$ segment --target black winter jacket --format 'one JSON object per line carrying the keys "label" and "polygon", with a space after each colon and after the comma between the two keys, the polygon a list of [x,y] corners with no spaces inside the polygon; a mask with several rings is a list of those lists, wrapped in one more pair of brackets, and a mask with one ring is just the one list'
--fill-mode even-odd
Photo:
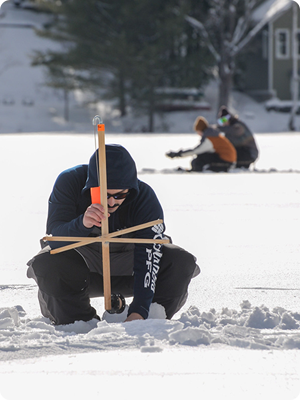
{"label": "black winter jacket", "polygon": [[249,153],[249,161],[255,161],[258,157],[259,152],[253,135],[247,125],[238,119],[234,119],[230,125],[226,126],[227,125],[218,127],[225,135],[233,145],[236,149],[243,148],[247,149],[247,153]]}

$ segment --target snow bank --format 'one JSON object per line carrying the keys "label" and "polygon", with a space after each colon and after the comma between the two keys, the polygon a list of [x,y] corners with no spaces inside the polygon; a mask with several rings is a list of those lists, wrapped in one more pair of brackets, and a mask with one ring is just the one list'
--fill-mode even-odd
{"label": "snow bank", "polygon": [[149,319],[145,321],[135,321],[128,323],[109,323],[105,321],[92,320],[88,322],[77,321],[73,324],[56,326],[51,325],[48,319],[41,317],[28,319],[25,312],[21,306],[0,309],[0,360],[16,358],[31,357],[53,354],[86,352],[91,350],[138,349],[142,352],[161,352],[165,347],[174,346],[228,346],[241,348],[266,350],[275,349],[300,349],[300,314],[296,312],[291,312],[280,307],[274,308],[271,312],[266,306],[254,307],[247,301],[243,301],[240,311],[224,308],[219,313],[214,309],[207,312],[202,312],[196,307],[191,307],[176,320],[156,319]]}

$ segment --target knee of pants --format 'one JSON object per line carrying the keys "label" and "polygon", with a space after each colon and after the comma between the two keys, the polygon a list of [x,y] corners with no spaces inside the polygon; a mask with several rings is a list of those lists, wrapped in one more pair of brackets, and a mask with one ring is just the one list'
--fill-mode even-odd
{"label": "knee of pants", "polygon": [[80,254],[75,251],[71,251],[69,252],[61,253],[53,255],[49,253],[44,253],[37,256],[34,260],[32,265],[37,281],[39,288],[48,295],[63,297],[64,295],[76,293],[87,289],[89,282],[89,270]]}
{"label": "knee of pants", "polygon": [[196,159],[198,158],[194,159],[193,159],[191,163],[191,167],[193,171],[202,171],[203,169],[203,163],[199,162],[200,161]]}
{"label": "knee of pants", "polygon": [[168,244],[163,246],[163,255],[160,266],[160,271],[162,274],[165,269],[172,268],[175,274],[178,274],[178,276],[184,276],[188,277],[193,275],[195,270],[197,267],[196,261],[196,257],[187,251],[183,249],[178,246],[172,244]]}

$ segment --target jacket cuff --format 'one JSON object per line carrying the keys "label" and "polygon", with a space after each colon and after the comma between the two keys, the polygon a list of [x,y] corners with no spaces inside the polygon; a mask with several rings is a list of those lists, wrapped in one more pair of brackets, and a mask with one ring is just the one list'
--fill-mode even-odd
{"label": "jacket cuff", "polygon": [[137,313],[141,315],[144,319],[147,319],[149,314],[149,307],[147,308],[141,305],[137,305],[135,301],[133,299],[133,301],[130,305],[128,311],[128,316],[133,313]]}

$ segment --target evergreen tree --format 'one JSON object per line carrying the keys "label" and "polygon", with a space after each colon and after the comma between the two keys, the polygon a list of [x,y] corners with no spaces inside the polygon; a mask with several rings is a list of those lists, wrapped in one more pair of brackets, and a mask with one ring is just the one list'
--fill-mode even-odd
{"label": "evergreen tree", "polygon": [[[43,52],[36,52],[33,64],[46,66],[51,77],[52,71],[60,67],[73,69],[79,87],[96,91],[100,88],[107,89],[111,96],[119,98],[119,107],[121,115],[125,115],[126,109],[125,94],[125,84],[130,74],[132,59],[132,46],[126,36],[126,30],[122,25],[124,19],[123,14],[126,10],[121,0],[108,1],[86,0],[65,1],[58,4],[53,4],[46,0],[40,0],[44,7],[53,13],[52,22],[46,26],[44,30],[36,32],[41,36],[55,40],[63,44],[62,52],[47,51]],[[127,0],[127,5],[132,0]]]}
{"label": "evergreen tree", "polygon": [[48,51],[36,53],[33,64],[46,66],[56,85],[64,85],[63,80],[58,81],[53,71],[61,68],[67,71],[71,68],[73,72],[72,81],[79,87],[96,92],[99,88],[104,89],[111,98],[118,98],[121,115],[125,115],[127,105],[131,105],[134,109],[146,110],[149,117],[148,131],[154,130],[154,115],[159,95],[155,89],[162,86],[186,86],[199,87],[208,81],[210,70],[206,65],[212,62],[204,45],[199,39],[200,35],[193,30],[185,21],[186,8],[189,3],[176,0],[129,0],[66,0],[59,3],[45,0],[36,0],[53,13],[52,22],[46,26],[44,30],[37,32],[42,36],[61,42],[64,46],[61,52]]}

